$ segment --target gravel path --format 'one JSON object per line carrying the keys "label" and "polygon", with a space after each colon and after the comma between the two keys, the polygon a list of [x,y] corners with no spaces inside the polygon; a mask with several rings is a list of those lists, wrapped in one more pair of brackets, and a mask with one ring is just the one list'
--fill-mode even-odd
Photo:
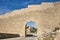
{"label": "gravel path", "polygon": [[1,40],[37,40],[37,37],[17,37],[19,38],[14,38],[4,39],[0,39]]}

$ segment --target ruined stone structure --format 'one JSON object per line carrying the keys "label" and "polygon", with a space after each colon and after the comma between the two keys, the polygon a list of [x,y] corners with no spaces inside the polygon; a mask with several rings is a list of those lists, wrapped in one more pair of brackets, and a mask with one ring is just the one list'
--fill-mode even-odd
{"label": "ruined stone structure", "polygon": [[11,12],[7,13],[3,15],[0,15],[0,33],[6,33],[19,34],[21,36],[25,36],[25,26],[27,22],[32,21],[36,23],[37,27],[37,36],[41,35],[43,32],[47,32],[52,30],[56,27],[60,27],[60,2],[53,2],[55,3],[50,2],[50,3],[47,2],[43,3],[45,2],[41,3],[40,5],[29,5],[28,8],[26,8],[19,10],[15,10]]}

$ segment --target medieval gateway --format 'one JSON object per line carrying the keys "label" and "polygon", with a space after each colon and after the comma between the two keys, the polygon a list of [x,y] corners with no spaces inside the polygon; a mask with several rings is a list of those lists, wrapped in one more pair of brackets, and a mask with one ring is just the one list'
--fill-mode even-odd
{"label": "medieval gateway", "polygon": [[[37,27],[37,34],[36,34],[38,38],[41,34],[48,32],[54,31],[54,29],[58,28],[56,29],[60,29],[60,2],[53,2],[55,3],[49,2],[44,2],[39,5],[29,5],[28,8],[26,8],[19,10],[15,10],[11,12],[4,14],[5,15],[0,15],[0,33],[5,33],[18,34],[21,36],[26,36],[26,31],[25,27],[26,23],[32,21],[36,23]],[[59,32],[58,37],[60,37],[59,34],[60,36],[60,30],[58,30],[58,34]],[[56,31],[57,30],[55,30],[55,31]]]}

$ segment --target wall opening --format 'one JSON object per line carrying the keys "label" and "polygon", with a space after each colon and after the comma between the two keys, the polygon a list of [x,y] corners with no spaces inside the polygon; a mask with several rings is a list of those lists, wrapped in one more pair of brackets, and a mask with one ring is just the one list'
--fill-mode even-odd
{"label": "wall opening", "polygon": [[25,26],[25,36],[28,37],[32,37],[30,36],[35,37],[37,36],[37,27],[35,22],[31,21],[29,22],[27,22]]}

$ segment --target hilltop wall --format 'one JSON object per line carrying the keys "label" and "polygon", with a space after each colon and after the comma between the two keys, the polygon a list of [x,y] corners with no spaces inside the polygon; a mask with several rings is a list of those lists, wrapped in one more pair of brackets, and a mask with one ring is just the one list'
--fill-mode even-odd
{"label": "hilltop wall", "polygon": [[7,13],[4,15],[0,16],[0,33],[9,33],[20,34],[20,36],[25,36],[25,27],[26,23],[30,21],[34,21],[36,24],[38,29],[37,34],[37,36],[41,35],[44,31],[45,32],[52,30],[56,27],[60,27],[60,2],[55,2],[57,3],[42,3],[41,5],[37,5],[27,6],[29,7],[24,9],[18,10],[16,10],[9,13]]}

